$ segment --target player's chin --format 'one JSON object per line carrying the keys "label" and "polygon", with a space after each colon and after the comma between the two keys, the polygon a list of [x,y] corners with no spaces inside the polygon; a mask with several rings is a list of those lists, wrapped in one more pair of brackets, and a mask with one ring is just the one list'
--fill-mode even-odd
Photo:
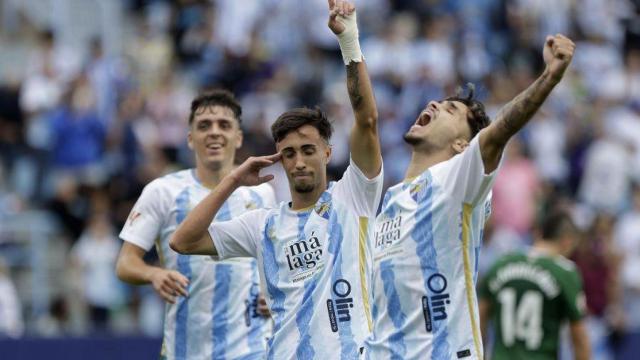
{"label": "player's chin", "polygon": [[421,143],[422,143],[423,139],[417,134],[413,131],[409,130],[404,136],[403,138],[406,143],[410,145],[417,145]]}
{"label": "player's chin", "polygon": [[294,184],[294,188],[296,192],[301,193],[308,193],[313,192],[315,188],[315,184],[305,181],[295,181]]}
{"label": "player's chin", "polygon": [[224,161],[223,162],[224,158],[223,156],[208,156],[207,158],[206,156],[204,163],[206,167],[212,170],[218,170],[222,168]]}

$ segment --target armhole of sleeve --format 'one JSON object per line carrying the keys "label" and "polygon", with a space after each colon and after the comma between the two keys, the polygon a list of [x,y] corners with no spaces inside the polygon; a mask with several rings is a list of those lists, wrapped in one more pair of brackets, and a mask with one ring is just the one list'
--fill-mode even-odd
{"label": "armhole of sleeve", "polygon": [[477,163],[480,168],[480,183],[474,197],[464,200],[470,200],[470,204],[476,206],[482,203],[483,204],[495,180],[496,175],[502,164],[504,156],[501,156],[497,166],[491,173],[487,174],[485,169],[485,165],[482,156],[479,140],[479,136],[477,136],[471,141],[476,143],[474,146],[473,162]]}
{"label": "armhole of sleeve", "polygon": [[215,249],[217,259],[225,259],[225,253],[222,246],[219,245],[220,241],[219,242],[218,236],[214,236],[214,232],[218,232],[215,228],[215,220],[209,227],[208,231],[207,232],[209,237],[212,242]]}
{"label": "armhole of sleeve", "polygon": [[384,163],[381,163],[381,167],[379,173],[373,178],[368,178],[357,165],[353,160],[351,156],[350,155],[349,162],[349,166],[354,174],[356,176],[361,180],[368,184],[371,184],[376,182],[379,181],[381,176],[383,176],[384,168]]}

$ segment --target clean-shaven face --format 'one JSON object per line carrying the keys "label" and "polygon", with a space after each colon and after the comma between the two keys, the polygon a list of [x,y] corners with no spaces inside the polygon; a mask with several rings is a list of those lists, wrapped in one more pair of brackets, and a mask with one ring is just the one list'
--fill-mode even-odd
{"label": "clean-shaven face", "polygon": [[419,147],[426,145],[432,148],[441,149],[451,145],[457,139],[462,138],[468,141],[472,135],[467,121],[467,116],[468,108],[463,102],[446,100],[441,102],[431,101],[421,112],[415,122],[404,136],[405,141],[413,147]]}
{"label": "clean-shaven face", "polygon": [[281,141],[276,144],[277,151],[283,155],[281,161],[288,178],[292,190],[299,193],[306,193],[313,192],[319,186],[326,184],[326,167],[330,157],[331,150],[328,144],[320,135],[317,129],[310,125],[305,125],[288,133]]}
{"label": "clean-shaven face", "polygon": [[197,161],[208,168],[215,170],[219,170],[224,166],[229,166],[233,165],[236,150],[242,146],[242,132],[239,125],[239,122],[234,115],[232,109],[224,106],[215,105],[213,106],[204,106],[197,109],[188,135],[189,146],[195,153]]}

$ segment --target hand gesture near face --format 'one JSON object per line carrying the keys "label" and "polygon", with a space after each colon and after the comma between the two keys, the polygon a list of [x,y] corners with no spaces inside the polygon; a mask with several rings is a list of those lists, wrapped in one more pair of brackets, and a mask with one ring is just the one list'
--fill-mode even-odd
{"label": "hand gesture near face", "polygon": [[254,157],[250,157],[233,171],[230,175],[239,186],[256,186],[274,179],[273,175],[260,176],[259,172],[264,168],[272,165],[281,159],[281,154],[277,153],[269,156]]}

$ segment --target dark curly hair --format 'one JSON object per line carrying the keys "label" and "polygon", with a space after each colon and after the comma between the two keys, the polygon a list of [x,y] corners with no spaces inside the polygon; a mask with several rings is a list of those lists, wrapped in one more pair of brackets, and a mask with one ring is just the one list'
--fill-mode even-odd
{"label": "dark curly hair", "polygon": [[280,115],[276,121],[272,124],[271,129],[273,139],[277,143],[286,137],[287,134],[305,125],[310,125],[316,128],[323,139],[328,143],[332,135],[333,129],[331,124],[328,120],[326,114],[318,107],[312,109],[306,108],[297,108],[287,111]]}
{"label": "dark curly hair", "polygon": [[467,82],[466,87],[467,96],[464,96],[464,90],[462,87],[458,87],[455,95],[444,99],[447,101],[457,101],[463,103],[469,109],[467,117],[467,121],[471,131],[471,140],[484,128],[490,124],[490,120],[485,111],[484,103],[474,99],[475,91],[475,85]]}

